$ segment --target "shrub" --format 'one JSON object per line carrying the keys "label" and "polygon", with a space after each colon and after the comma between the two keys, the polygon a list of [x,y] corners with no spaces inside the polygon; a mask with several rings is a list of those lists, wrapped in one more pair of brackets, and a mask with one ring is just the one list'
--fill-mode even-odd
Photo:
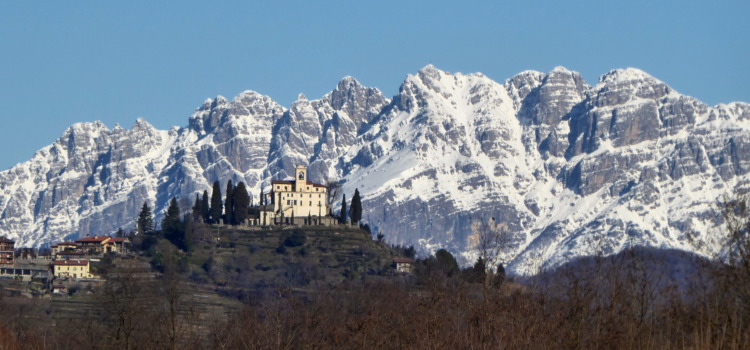
{"label": "shrub", "polygon": [[286,254],[287,250],[285,245],[284,244],[280,244],[276,249],[276,253],[281,254]]}
{"label": "shrub", "polygon": [[305,232],[299,229],[294,229],[291,234],[286,237],[283,242],[285,246],[291,247],[295,247],[303,245],[306,241],[306,236]]}

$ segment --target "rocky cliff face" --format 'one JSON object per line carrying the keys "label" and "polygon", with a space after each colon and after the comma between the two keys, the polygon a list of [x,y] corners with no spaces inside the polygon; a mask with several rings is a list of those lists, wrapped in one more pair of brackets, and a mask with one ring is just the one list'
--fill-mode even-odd
{"label": "rocky cliff face", "polygon": [[315,101],[301,96],[288,110],[266,96],[247,90],[230,101],[222,97],[208,100],[190,117],[188,127],[159,131],[140,119],[130,130],[93,123],[76,124],[30,160],[0,173],[0,233],[18,240],[21,245],[44,245],[70,237],[112,233],[120,227],[130,228],[144,200],[161,212],[172,196],[180,197],[183,208],[189,208],[196,193],[210,190],[212,181],[244,181],[255,196],[273,178],[287,178],[296,164],[307,164],[315,182],[339,178],[348,197],[358,188],[363,195],[364,219],[392,243],[415,244],[424,251],[443,246],[460,253],[470,262],[474,222],[494,217],[512,236],[504,259],[514,273],[531,273],[581,255],[614,253],[631,244],[709,252],[719,247],[711,230],[717,225],[716,199],[750,185],[750,104],[740,103],[711,107],[675,91],[662,82],[637,69],[614,70],[604,75],[596,86],[588,86],[579,74],[560,67],[548,73],[526,71],[500,84],[480,74],[451,74],[429,66],[407,77],[393,100],[386,99],[377,89],[364,87],[351,77],[343,78],[332,92]]}

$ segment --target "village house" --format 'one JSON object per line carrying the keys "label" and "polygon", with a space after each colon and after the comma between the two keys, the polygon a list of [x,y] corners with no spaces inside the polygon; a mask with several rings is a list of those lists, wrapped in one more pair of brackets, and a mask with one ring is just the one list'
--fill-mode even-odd
{"label": "village house", "polygon": [[0,236],[0,265],[14,265],[14,246],[15,242],[3,236]]}
{"label": "village house", "polygon": [[115,253],[122,253],[127,250],[127,246],[130,242],[128,238],[121,237],[99,236],[90,236],[75,241],[77,249],[86,252],[93,252],[94,254]]}
{"label": "village house", "polygon": [[55,256],[62,252],[67,251],[76,250],[78,245],[74,242],[70,241],[66,241],[66,242],[57,243],[50,246],[51,253],[54,257]]}
{"label": "village house", "polygon": [[294,224],[299,225],[330,225],[336,221],[327,215],[331,209],[327,204],[328,187],[307,180],[307,167],[299,164],[295,169],[295,178],[290,180],[273,180],[270,192],[265,194],[265,205],[261,207],[259,223],[265,225]]}
{"label": "village house", "polygon": [[129,248],[130,242],[129,238],[125,237],[112,237],[108,243],[110,246],[108,251],[122,254],[127,252]]}
{"label": "village house", "polygon": [[100,254],[105,253],[105,247],[109,245],[106,244],[112,239],[108,236],[87,236],[89,237],[82,238],[75,241],[78,249],[82,250],[87,253]]}
{"label": "village house", "polygon": [[52,262],[53,272],[53,276],[56,278],[63,278],[86,279],[95,277],[90,272],[90,264],[88,260],[57,260]]}
{"label": "village house", "polygon": [[394,258],[393,261],[396,273],[405,273],[407,274],[412,272],[412,268],[414,261],[413,259],[405,258]]}

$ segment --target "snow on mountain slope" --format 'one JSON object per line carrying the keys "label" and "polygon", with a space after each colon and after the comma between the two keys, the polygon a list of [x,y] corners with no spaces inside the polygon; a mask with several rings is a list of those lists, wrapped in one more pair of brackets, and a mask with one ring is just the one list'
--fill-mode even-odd
{"label": "snow on mountain slope", "polygon": [[[680,95],[660,81],[636,69],[615,70],[603,76],[595,87],[587,86],[579,74],[558,67],[548,74],[526,71],[507,81],[503,87],[479,75],[447,74],[430,66],[407,78],[388,113],[345,155],[346,193],[358,188],[363,192],[367,221],[396,243],[417,243],[423,248],[447,247],[466,253],[465,260],[472,260],[470,222],[492,218],[507,226],[513,237],[505,258],[512,272],[525,274],[556,265],[580,255],[615,253],[631,243],[691,250],[718,248],[711,231],[716,225],[715,201],[747,181],[748,128],[745,104],[711,108],[690,97]],[[498,135],[489,144],[485,135]]]}
{"label": "snow on mountain slope", "polygon": [[165,164],[169,148],[174,141],[174,133],[156,130],[148,123],[139,119],[130,131],[117,126],[112,130],[107,129],[101,122],[74,124],[54,143],[37,152],[31,160],[0,173],[0,232],[16,240],[19,246],[36,245],[76,234],[79,231],[85,231],[94,223],[111,220],[120,221],[124,217],[131,218],[137,213],[134,201],[138,196],[147,197],[156,187],[156,179],[151,176],[151,169],[159,168]]}
{"label": "snow on mountain slope", "polygon": [[0,173],[0,233],[16,239],[20,245],[40,246],[71,237],[112,233],[120,227],[133,228],[133,219],[145,200],[160,214],[174,195],[185,209],[191,205],[195,195],[211,188],[212,181],[245,181],[254,197],[273,178],[286,178],[296,164],[308,164],[313,181],[341,178],[348,198],[359,188],[363,198],[365,220],[391,243],[415,244],[422,252],[444,247],[461,254],[467,264],[472,261],[472,223],[493,218],[510,232],[512,238],[503,260],[512,272],[526,275],[582,255],[615,253],[626,246],[640,244],[709,253],[719,248],[714,230],[718,219],[714,202],[723,195],[750,186],[750,105],[741,102],[710,107],[693,98],[681,95],[662,82],[635,68],[619,69],[605,74],[595,86],[588,86],[580,75],[559,66],[548,73],[525,71],[500,84],[480,74],[451,74],[429,66],[406,78],[393,100],[347,76],[332,91],[316,101],[301,96],[288,110],[264,95],[247,90],[230,101],[222,97],[207,100],[190,118],[188,127],[159,131],[140,119],[130,131],[116,126],[111,131],[99,122],[72,125],[58,140],[38,152],[31,160]]}

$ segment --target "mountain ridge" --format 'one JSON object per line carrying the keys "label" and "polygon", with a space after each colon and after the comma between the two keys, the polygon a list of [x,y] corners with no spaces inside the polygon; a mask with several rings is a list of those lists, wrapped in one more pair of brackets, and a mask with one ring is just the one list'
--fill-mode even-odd
{"label": "mountain ridge", "polygon": [[[363,217],[392,243],[415,244],[424,251],[446,246],[471,261],[472,222],[495,217],[513,238],[504,258],[511,272],[526,274],[594,251],[611,254],[631,243],[696,251],[701,246],[719,249],[709,233],[719,221],[710,201],[750,184],[750,103],[736,102],[710,107],[691,97],[680,94],[661,81],[636,68],[616,69],[604,74],[594,86],[588,85],[580,74],[558,66],[548,73],[524,71],[499,84],[480,73],[448,73],[429,65],[404,79],[398,94],[389,100],[377,89],[363,86],[353,77],[343,77],[332,91],[317,100],[300,99],[287,108],[256,91],[246,90],[230,100],[221,96],[205,100],[188,120],[188,126],[158,130],[140,118],[129,131],[117,125],[110,130],[101,122],[73,124],[52,144],[39,150],[31,159],[0,173],[0,233],[18,240],[21,245],[41,246],[68,237],[106,233],[133,226],[133,219],[144,200],[160,214],[172,196],[181,197],[183,209],[189,207],[195,194],[209,189],[213,180],[245,182],[255,197],[272,178],[287,178],[296,164],[308,164],[311,178],[321,182],[340,177],[347,195],[359,188],[366,209]],[[704,198],[693,198],[692,193],[702,193]]]}

